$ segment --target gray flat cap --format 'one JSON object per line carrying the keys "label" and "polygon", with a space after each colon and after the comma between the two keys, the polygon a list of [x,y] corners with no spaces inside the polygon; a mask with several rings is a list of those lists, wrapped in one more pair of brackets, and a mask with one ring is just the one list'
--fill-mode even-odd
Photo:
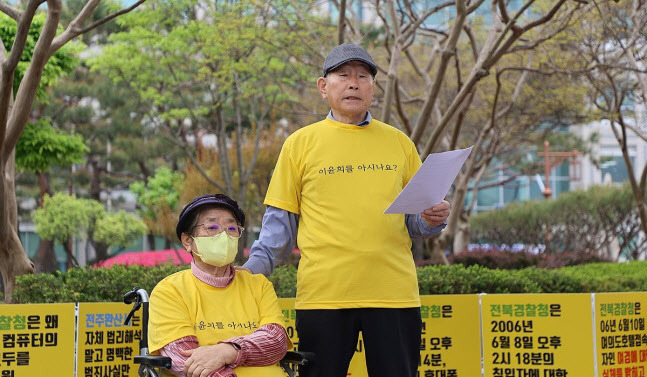
{"label": "gray flat cap", "polygon": [[329,72],[350,61],[359,61],[366,64],[370,69],[373,76],[375,76],[377,72],[377,67],[369,53],[359,46],[351,44],[341,44],[331,50],[324,60],[323,69],[323,76],[325,77]]}

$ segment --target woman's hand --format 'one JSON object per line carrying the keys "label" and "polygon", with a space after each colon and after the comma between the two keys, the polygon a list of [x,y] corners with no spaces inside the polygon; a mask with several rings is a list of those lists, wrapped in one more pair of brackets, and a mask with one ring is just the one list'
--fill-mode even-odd
{"label": "woman's hand", "polygon": [[238,350],[233,345],[226,343],[220,343],[212,346],[203,346],[190,350],[182,350],[181,354],[188,357],[184,365],[184,371],[187,377],[207,377],[210,373],[219,369],[228,364],[232,364],[236,361],[238,354]]}

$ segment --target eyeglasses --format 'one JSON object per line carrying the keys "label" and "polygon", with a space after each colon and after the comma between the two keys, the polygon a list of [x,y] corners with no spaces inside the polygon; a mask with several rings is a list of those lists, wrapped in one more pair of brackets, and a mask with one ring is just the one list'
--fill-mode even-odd
{"label": "eyeglasses", "polygon": [[236,238],[240,238],[244,229],[243,227],[236,225],[231,225],[224,227],[219,224],[215,223],[205,223],[201,224],[198,224],[194,227],[198,227],[200,226],[204,228],[209,236],[214,236],[219,234],[225,231],[231,237]]}

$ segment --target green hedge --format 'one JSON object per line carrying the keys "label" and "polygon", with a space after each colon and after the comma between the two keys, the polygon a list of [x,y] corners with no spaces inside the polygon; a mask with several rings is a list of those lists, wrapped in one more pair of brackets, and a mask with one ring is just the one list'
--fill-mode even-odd
{"label": "green hedge", "polygon": [[[515,293],[559,293],[647,291],[647,261],[635,261],[627,263],[599,263],[553,269],[528,268],[519,270],[506,270],[490,269],[477,265],[466,267],[459,265],[421,267],[417,269],[420,293],[424,295],[431,294]],[[150,292],[159,280],[172,273],[187,268],[170,266],[154,267],[130,266],[117,266],[109,268],[79,268],[70,270],[66,273],[25,275],[18,277],[13,299],[17,303],[88,302],[117,302],[122,300],[123,294],[137,285]],[[270,278],[279,297],[294,297],[296,292],[296,268],[292,266],[280,266]]]}
{"label": "green hedge", "polygon": [[548,201],[543,200],[514,202],[499,210],[489,211],[477,214],[470,218],[472,239],[482,244],[486,244],[498,250],[503,250],[516,246],[524,245],[528,250],[545,247],[549,251],[593,252],[604,256],[618,243],[624,257],[631,259],[639,259],[643,253],[647,240],[642,230],[631,188],[627,185],[621,187],[609,186],[593,186],[584,191],[570,191],[562,194],[555,199]]}
{"label": "green hedge", "polygon": [[54,274],[44,273],[19,276],[16,280],[16,286],[12,298],[15,303],[43,303],[66,302],[119,302],[123,300],[123,295],[134,287],[138,286],[145,289],[150,293],[156,284],[165,277],[173,273],[187,268],[187,266],[165,266],[155,267],[133,266],[116,266],[109,268],[73,268],[64,273],[58,271]]}
{"label": "green hedge", "polygon": [[475,265],[467,267],[460,265],[452,265],[448,266],[429,266],[417,268],[420,294],[460,294],[479,293],[483,292],[488,293],[539,293],[541,291],[538,285],[529,279],[522,277],[504,270],[497,270]]}

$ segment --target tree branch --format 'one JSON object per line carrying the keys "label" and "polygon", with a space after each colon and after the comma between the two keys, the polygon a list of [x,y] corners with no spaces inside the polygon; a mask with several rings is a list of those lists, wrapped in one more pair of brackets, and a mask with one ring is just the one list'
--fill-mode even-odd
{"label": "tree branch", "polygon": [[429,76],[422,72],[417,63],[409,50],[408,49],[404,51],[405,55],[418,76],[427,79],[425,76]]}
{"label": "tree branch", "polygon": [[[29,28],[38,8],[45,0],[32,0],[27,5],[27,9],[21,14],[16,31],[16,35],[8,57],[6,57],[6,50],[3,42],[2,66],[1,67],[2,71],[0,79],[0,143],[4,141],[8,128],[7,120],[13,110],[10,106],[13,99],[13,93],[14,73],[27,43],[27,37],[29,34]],[[0,144],[0,159],[5,154],[2,144]],[[2,162],[6,160],[0,160]]]}
{"label": "tree branch", "polygon": [[[465,98],[479,80],[487,74],[487,70],[491,68],[521,35],[528,28],[523,28],[513,27],[513,23],[534,0],[529,0],[507,24],[503,32],[501,33],[492,47],[487,49],[486,56],[481,62],[476,64],[465,85],[454,98],[449,107],[438,124],[437,124],[424,148],[422,155],[425,156],[432,152],[437,145],[445,131],[449,122],[456,112]],[[546,16],[541,18],[542,22],[548,22],[555,13],[559,6],[563,5],[566,0],[559,0],[549,13],[550,17]],[[514,32],[504,43],[505,35],[510,28]],[[530,23],[535,26],[540,24],[536,23]]]}
{"label": "tree branch", "polygon": [[[556,30],[544,37],[538,38],[535,41],[521,45],[516,46],[507,52],[510,53],[522,50],[531,50],[533,49],[542,43],[553,38],[553,37],[567,29],[570,21],[575,13],[576,8],[573,8],[565,18],[565,19],[560,26],[556,28]],[[540,31],[539,35],[543,34]]]}
{"label": "tree branch", "polygon": [[[196,160],[192,153],[185,148],[181,148],[181,149],[189,159],[192,164],[206,181],[211,184],[223,193],[227,192],[225,188],[208,176],[204,170]],[[173,144],[178,145],[177,139],[168,137],[164,135],[160,135],[166,139]],[[183,146],[182,144],[179,145]]]}
{"label": "tree branch", "polygon": [[[265,125],[265,120],[268,115],[270,110],[273,106],[276,101],[278,95],[275,91],[271,102],[268,106],[268,109],[264,112],[262,112],[260,117],[256,121],[256,136],[254,142],[254,151],[251,159],[248,165],[248,167],[244,175],[245,186],[249,180],[254,169],[257,163],[260,150],[260,143]],[[251,106],[253,106],[253,99],[250,103]],[[251,112],[254,114],[257,112],[253,111]]]}
{"label": "tree branch", "polygon": [[[502,180],[495,182],[483,185],[482,186],[470,187],[467,188],[468,191],[474,190],[478,190],[505,185],[505,184],[515,180],[517,178],[523,175],[521,174],[514,174]],[[483,166],[481,170],[485,170],[485,166]]]}
{"label": "tree branch", "polygon": [[522,33],[524,33],[533,28],[544,23],[545,23],[551,19],[566,1],[567,0],[559,0],[553,7],[549,12],[542,17],[538,19],[533,22],[531,22],[526,25],[522,27]]}
{"label": "tree branch", "polygon": [[222,177],[225,183],[226,190],[224,193],[228,195],[233,195],[233,181],[231,165],[229,158],[227,143],[227,137],[225,127],[225,122],[223,110],[221,104],[217,105],[215,110],[216,132],[216,142],[218,154],[218,159],[221,169]]}
{"label": "tree branch", "polygon": [[497,0],[497,3],[502,23],[507,24],[510,20],[504,0]]}
{"label": "tree branch", "polygon": [[338,44],[343,44],[344,42],[344,35],[346,20],[346,0],[341,0],[341,3],[339,7],[339,12],[338,33]]}
{"label": "tree branch", "polygon": [[[13,150],[25,126],[29,116],[29,112],[33,103],[42,74],[43,69],[49,57],[47,51],[56,33],[60,18],[62,5],[60,0],[47,0],[48,7],[46,19],[37,42],[32,56],[32,60],[21,82],[15,98],[14,107],[9,117],[5,136],[1,150],[0,161],[5,162]],[[0,110],[0,114],[5,113]]]}
{"label": "tree branch", "polygon": [[84,28],[80,28],[85,22],[87,18],[91,15],[100,2],[100,0],[89,0],[79,14],[68,26],[65,31],[54,40],[50,48],[49,53],[50,56],[69,41],[79,35],[86,33],[91,30],[123,14],[130,12],[146,1],[147,0],[139,0],[131,6],[111,14],[99,20]]}
{"label": "tree branch", "polygon": [[450,59],[455,52],[457,42],[463,28],[467,15],[467,9],[463,0],[457,0],[456,5],[457,14],[449,36],[443,49],[440,63],[435,76],[435,79],[432,85],[428,96],[425,102],[410,136],[414,143],[418,143],[427,124],[432,110],[434,107],[439,94],[441,85],[444,80],[445,73]]}
{"label": "tree branch", "polygon": [[[418,28],[429,16],[448,6],[454,5],[455,1],[447,1],[436,6],[428,10],[423,14],[414,21],[416,22],[409,23],[405,26],[403,28],[401,33],[404,39],[408,39]],[[478,0],[482,2],[484,0]]]}
{"label": "tree branch", "polygon": [[477,61],[479,53],[478,52],[477,42],[475,37],[469,25],[465,25],[463,29],[467,35],[470,42],[470,45],[472,49],[472,53],[475,61]]}
{"label": "tree branch", "polygon": [[626,124],[626,127],[632,131],[641,139],[646,142],[647,142],[647,135],[643,134],[639,129],[629,124]]}
{"label": "tree branch", "polygon": [[3,74],[9,74],[13,75],[13,72],[19,62],[25,47],[29,31],[29,29],[36,11],[39,6],[45,1],[43,0],[31,0],[22,15],[18,23],[16,34],[12,47],[11,46],[9,57],[3,62],[2,67]]}
{"label": "tree branch", "polygon": [[645,166],[642,171],[641,177],[639,183],[639,189],[643,196],[644,197],[645,190],[645,186],[647,181],[647,166]]}
{"label": "tree branch", "polygon": [[22,15],[22,12],[14,8],[7,4],[3,1],[0,1],[0,12],[4,13],[13,19],[18,22]]}
{"label": "tree branch", "polygon": [[385,87],[381,120],[387,123],[390,123],[391,105],[393,97],[393,92],[396,90],[395,85],[395,81],[398,67],[401,55],[403,41],[401,38],[400,31],[401,27],[396,16],[395,4],[395,0],[388,0],[388,5],[389,15],[393,24],[392,30],[393,42],[393,46],[390,54],[389,65],[387,73],[387,79]]}
{"label": "tree branch", "polygon": [[400,96],[399,82],[397,78],[394,84],[395,88],[395,100],[396,108],[398,115],[406,133],[409,134],[411,133],[410,119],[402,107],[402,102]]}

